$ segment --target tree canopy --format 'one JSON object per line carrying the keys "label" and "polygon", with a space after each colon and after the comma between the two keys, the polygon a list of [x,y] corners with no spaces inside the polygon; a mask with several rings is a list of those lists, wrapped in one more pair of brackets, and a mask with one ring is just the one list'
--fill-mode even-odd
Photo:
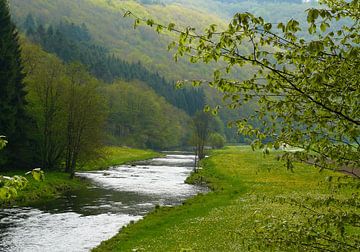
{"label": "tree canopy", "polygon": [[[250,101],[257,101],[258,109],[249,117],[239,118],[235,123],[239,132],[256,138],[252,146],[270,149],[277,148],[284,143],[294,147],[300,147],[301,151],[289,153],[283,156],[287,160],[288,168],[292,168],[292,160],[301,160],[322,168],[343,170],[354,175],[360,161],[360,85],[359,81],[360,67],[359,32],[360,4],[358,0],[349,1],[339,0],[325,0],[321,8],[312,8],[307,10],[308,40],[297,35],[301,30],[299,22],[292,19],[285,23],[272,24],[249,13],[236,13],[226,30],[218,30],[216,24],[210,25],[202,34],[191,27],[181,29],[172,23],[166,26],[156,23],[152,20],[145,20],[147,25],[155,27],[158,32],[166,29],[179,35],[178,41],[172,43],[169,47],[176,48],[175,58],[187,56],[191,62],[218,62],[219,68],[214,71],[212,80],[193,80],[194,85],[206,83],[222,92],[227,105],[232,108],[238,108]],[[239,79],[231,78],[231,73],[241,69],[248,70],[250,65],[253,73],[249,78]],[[253,127],[248,122],[251,118],[260,118],[263,122],[262,127]],[[332,29],[331,26],[336,22],[341,24],[341,29]],[[135,23],[143,21],[136,17]],[[272,142],[264,144],[270,137]],[[215,114],[218,108],[212,109]],[[125,16],[133,13],[127,12]]]}

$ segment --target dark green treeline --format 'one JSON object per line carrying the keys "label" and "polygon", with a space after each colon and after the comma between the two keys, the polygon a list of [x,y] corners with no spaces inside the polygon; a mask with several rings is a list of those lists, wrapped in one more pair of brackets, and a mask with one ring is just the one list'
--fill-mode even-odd
{"label": "dark green treeline", "polygon": [[29,143],[26,134],[26,126],[30,124],[25,112],[25,94],[23,80],[24,76],[22,72],[21,57],[18,34],[15,26],[12,22],[10,17],[8,3],[4,0],[0,0],[0,135],[4,135],[9,142],[5,150],[0,153],[0,168],[6,165],[10,165],[14,167],[19,167],[28,161],[27,158],[32,155],[25,150]]}
{"label": "dark green treeline", "polygon": [[46,52],[54,53],[65,62],[69,62],[78,61],[87,66],[89,70],[95,77],[104,81],[107,83],[111,83],[118,79],[128,81],[139,80],[145,83],[155,91],[159,95],[164,97],[169,103],[191,115],[204,107],[204,92],[200,89],[184,89],[176,90],[174,83],[169,82],[162,77],[159,73],[153,73],[146,69],[140,62],[136,63],[129,63],[111,54],[107,48],[97,45],[93,40],[85,24],[77,25],[73,23],[65,22],[61,22],[56,25],[47,25],[36,22],[30,13],[23,22],[22,26],[27,35],[32,41],[41,45]]}

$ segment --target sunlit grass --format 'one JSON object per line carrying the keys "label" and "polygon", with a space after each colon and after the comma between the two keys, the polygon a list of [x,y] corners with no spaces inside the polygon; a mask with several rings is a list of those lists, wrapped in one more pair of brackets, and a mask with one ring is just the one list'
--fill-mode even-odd
{"label": "sunlit grass", "polygon": [[[203,162],[204,169],[187,180],[191,182],[207,181],[213,191],[205,195],[200,195],[187,201],[184,205],[173,208],[159,208],[140,221],[125,228],[116,236],[110,240],[103,243],[93,251],[228,251],[265,250],[264,242],[255,238],[255,234],[263,232],[277,220],[284,220],[294,223],[300,223],[304,221],[303,217],[295,212],[299,211],[298,205],[285,203],[290,200],[301,201],[305,198],[322,200],[332,194],[335,189],[326,180],[330,175],[335,181],[344,175],[332,172],[320,172],[316,169],[302,164],[297,164],[293,172],[287,170],[283,164],[275,159],[277,152],[265,157],[261,152],[254,152],[248,147],[229,147],[223,150],[213,152],[212,156]],[[337,197],[346,197],[354,193],[354,189],[344,187],[337,193]],[[268,251],[276,248],[268,247]]]}
{"label": "sunlit grass", "polygon": [[126,147],[121,147],[114,146],[110,147],[106,147],[102,149],[100,158],[87,163],[79,168],[82,170],[94,170],[105,169],[111,166],[118,165],[141,160],[145,160],[160,156],[161,155],[157,152],[150,150],[135,149]]}

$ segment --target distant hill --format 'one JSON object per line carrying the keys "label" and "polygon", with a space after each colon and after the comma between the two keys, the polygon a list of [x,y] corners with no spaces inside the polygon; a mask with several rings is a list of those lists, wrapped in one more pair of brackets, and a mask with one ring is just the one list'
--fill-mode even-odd
{"label": "distant hill", "polygon": [[43,23],[58,23],[65,20],[77,24],[85,23],[88,28],[90,33],[99,45],[109,49],[110,53],[123,59],[129,62],[140,62],[151,71],[158,72],[170,80],[174,80],[199,77],[205,74],[211,74],[211,67],[202,65],[195,66],[185,61],[176,64],[172,59],[172,53],[166,50],[168,43],[172,39],[164,35],[159,36],[152,29],[145,27],[140,27],[134,31],[133,26],[134,19],[128,18],[123,18],[124,9],[130,10],[140,17],[151,17],[163,23],[175,22],[181,26],[185,27],[191,24],[200,27],[204,27],[208,24],[213,23],[217,23],[220,25],[225,25],[224,21],[214,15],[207,13],[201,13],[193,9],[177,4],[165,5],[148,5],[133,1],[103,0],[54,0],[50,1],[36,0],[10,0],[10,6],[17,23],[21,23],[25,21],[26,16],[30,13],[38,20]]}
{"label": "distant hill", "polygon": [[153,29],[146,27],[133,28],[134,19],[122,17],[125,10],[129,10],[140,17],[150,17],[164,24],[172,22],[183,28],[189,25],[202,29],[213,23],[225,28],[227,23],[235,12],[249,11],[262,16],[267,20],[274,22],[286,21],[292,18],[299,19],[305,19],[305,10],[313,5],[309,3],[303,3],[303,0],[241,0],[237,1],[231,0],[139,0],[61,0],[44,1],[40,0],[10,0],[10,4],[13,15],[18,24],[22,24],[29,13],[42,23],[52,23],[57,24],[62,21],[78,24],[84,23],[97,44],[106,48],[112,54],[126,61],[136,63],[140,61],[146,68],[153,72],[157,72],[168,80],[188,79],[208,76],[212,74],[213,67],[200,64],[191,64],[185,60],[175,63],[172,59],[172,53],[166,50],[168,44],[174,37],[156,34]]}
{"label": "distant hill", "polygon": [[[29,14],[33,16],[35,22],[44,24],[46,30],[51,26],[55,26],[62,22],[85,27],[94,46],[90,51],[97,53],[104,59],[99,62],[91,62],[93,59],[87,59],[90,63],[82,62],[90,67],[90,71],[99,78],[109,82],[117,78],[125,80],[139,79],[146,83],[156,91],[158,95],[165,97],[167,101],[190,114],[200,107],[201,102],[196,103],[196,96],[190,98],[193,102],[189,102],[181,98],[181,101],[174,99],[175,95],[168,88],[162,89],[166,83],[172,85],[173,81],[181,79],[203,78],[210,79],[215,65],[193,64],[181,59],[177,64],[173,60],[173,53],[166,50],[168,43],[174,39],[173,35],[159,35],[152,29],[148,27],[140,27],[133,30],[133,18],[123,18],[124,10],[129,10],[139,17],[150,17],[164,24],[175,22],[179,27],[193,26],[200,30],[211,24],[215,23],[221,28],[225,28],[226,24],[234,13],[248,11],[263,16],[268,20],[274,22],[285,21],[291,18],[304,19],[305,15],[304,11],[313,4],[295,0],[273,0],[243,1],[221,0],[140,0],[136,1],[124,0],[53,0],[49,1],[39,0],[10,0],[11,11],[18,25],[24,25]],[[252,105],[240,111],[230,111],[224,110],[220,115],[224,124],[231,120],[247,114],[248,110],[255,109]],[[205,89],[205,102],[213,106],[221,100],[218,94],[212,89]],[[82,55],[76,58],[91,58],[86,34],[76,46],[81,49]],[[123,73],[119,73],[119,67],[110,68],[108,62],[114,59],[118,62],[114,66],[123,66]],[[73,57],[74,50],[63,55],[62,59],[66,61],[65,56]],[[234,131],[226,130],[228,138],[234,138]],[[249,74],[251,70],[237,73],[238,77]],[[54,47],[48,50],[57,53]],[[124,75],[129,72],[132,77]],[[44,40],[42,46],[46,47]],[[73,44],[68,47],[72,48]]]}
{"label": "distant hill", "polygon": [[166,81],[158,72],[154,73],[145,68],[141,62],[133,63],[129,63],[109,52],[109,49],[98,45],[93,39],[87,28],[86,24],[77,25],[77,24],[62,21],[58,24],[51,24],[42,23],[38,20],[36,21],[30,13],[26,18],[24,23],[20,26],[30,40],[35,43],[41,45],[44,50],[50,53],[54,53],[65,62],[79,62],[85,65],[93,76],[110,84],[119,79],[127,81],[139,80],[145,83],[155,91],[159,95],[164,97],[168,102],[191,115],[204,107],[204,95],[201,89],[186,88],[176,90],[174,82]]}

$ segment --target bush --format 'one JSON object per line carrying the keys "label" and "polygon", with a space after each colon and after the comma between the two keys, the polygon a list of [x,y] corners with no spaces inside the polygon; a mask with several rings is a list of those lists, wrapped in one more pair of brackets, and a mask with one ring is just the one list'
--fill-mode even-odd
{"label": "bush", "polygon": [[226,140],[224,136],[218,133],[212,133],[209,138],[209,145],[214,149],[219,149],[223,147],[224,147]]}

